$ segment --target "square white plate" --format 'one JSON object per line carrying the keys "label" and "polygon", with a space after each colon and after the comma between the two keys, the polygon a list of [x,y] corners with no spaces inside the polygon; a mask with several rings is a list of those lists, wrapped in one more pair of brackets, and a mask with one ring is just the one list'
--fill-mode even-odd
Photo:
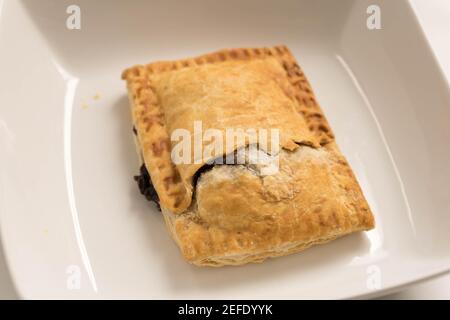
{"label": "square white plate", "polygon": [[[0,231],[10,269],[19,294],[25,298],[344,298],[378,295],[450,270],[450,99],[449,88],[438,67],[409,3],[405,1],[237,1],[76,1],[81,10],[81,30],[66,29],[67,8],[73,1],[0,0]],[[376,217],[377,227],[371,232],[355,234],[301,253],[259,264],[215,269],[195,267],[184,262],[155,208],[140,195],[132,177],[139,170],[134,148],[125,85],[120,79],[121,70],[131,65],[161,59],[175,59],[231,47],[269,46],[276,44],[288,44],[306,73],[337,137],[338,143],[351,164]],[[366,8],[375,3],[381,8],[381,30],[368,30]]]}

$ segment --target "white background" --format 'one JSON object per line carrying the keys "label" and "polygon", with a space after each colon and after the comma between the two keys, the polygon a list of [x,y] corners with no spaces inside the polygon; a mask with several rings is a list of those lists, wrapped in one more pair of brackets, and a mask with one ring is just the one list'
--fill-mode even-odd
{"label": "white background", "polygon": [[[450,0],[411,0],[426,34],[440,64],[450,84]],[[387,299],[450,299],[450,275],[447,275],[416,285],[397,293],[383,297]],[[0,246],[0,299],[13,299],[18,298],[8,271],[1,245]]]}
{"label": "white background", "polygon": [[[446,0],[411,0],[413,5],[431,46],[448,81],[450,84],[450,1]],[[382,298],[391,299],[450,299],[450,274],[415,286],[398,293],[384,297]]]}

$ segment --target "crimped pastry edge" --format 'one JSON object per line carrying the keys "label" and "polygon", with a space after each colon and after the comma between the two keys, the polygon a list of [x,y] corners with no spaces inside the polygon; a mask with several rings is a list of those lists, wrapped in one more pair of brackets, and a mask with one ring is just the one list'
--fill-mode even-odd
{"label": "crimped pastry edge", "polygon": [[[336,239],[340,238],[355,232],[368,230],[368,228],[360,227],[343,233],[338,230],[334,233],[327,236],[306,242],[300,241],[287,243],[282,246],[269,250],[259,252],[255,252],[238,255],[234,255],[212,256],[205,259],[192,260],[188,260],[189,263],[201,267],[211,267],[236,266],[244,265],[250,263],[261,263],[270,258],[274,258],[281,257],[300,252],[316,245],[325,244]],[[180,248],[180,242],[174,229],[174,222],[176,218],[174,214],[168,211],[162,207],[162,211],[166,226],[173,239]]]}

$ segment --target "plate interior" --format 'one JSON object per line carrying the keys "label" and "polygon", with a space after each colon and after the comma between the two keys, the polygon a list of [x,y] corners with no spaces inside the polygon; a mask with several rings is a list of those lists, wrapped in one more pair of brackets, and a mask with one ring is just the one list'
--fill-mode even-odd
{"label": "plate interior", "polygon": [[[0,11],[0,55],[0,102],[1,197],[0,206],[1,232],[12,274],[20,294],[28,298],[66,297],[111,298],[343,298],[374,294],[448,270],[450,263],[449,208],[450,150],[444,147],[450,140],[450,118],[448,89],[409,6],[405,2],[369,1],[236,1],[217,2],[203,1],[77,1],[81,11],[81,30],[66,29],[67,9],[72,1],[4,1]],[[285,43],[292,51],[305,72],[336,135],[338,144],[350,163],[376,217],[377,227],[373,231],[351,235],[301,253],[252,265],[214,269],[191,266],[183,261],[156,208],[141,196],[132,178],[138,171],[138,161],[132,139],[132,130],[125,85],[120,79],[120,71],[134,64],[193,56],[222,48],[268,46]],[[368,30],[366,8],[374,2],[382,9],[382,30]],[[81,285],[73,289],[70,283],[79,270]],[[370,285],[374,274],[380,279],[380,286]]]}

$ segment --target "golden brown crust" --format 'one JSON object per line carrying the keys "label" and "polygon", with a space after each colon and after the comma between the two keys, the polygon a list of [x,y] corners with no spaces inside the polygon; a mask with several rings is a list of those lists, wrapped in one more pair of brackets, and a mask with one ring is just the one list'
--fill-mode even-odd
{"label": "golden brown crust", "polygon": [[[292,253],[355,231],[372,229],[374,225],[373,217],[350,167],[336,146],[332,132],[306,78],[290,52],[284,45],[272,48],[224,50],[190,59],[168,62],[158,62],[125,70],[122,76],[127,82],[134,123],[138,133],[138,140],[144,160],[159,196],[167,225],[186,259],[194,264],[213,266],[261,261],[266,258]],[[204,162],[188,165],[174,165],[170,158],[171,143],[170,136],[175,129],[184,128],[193,133],[192,122],[201,119],[204,129],[213,128],[223,130],[227,127],[279,128],[281,132],[280,173],[265,177],[256,175],[244,166],[220,166],[202,175],[193,201],[192,177]],[[225,154],[244,145],[234,144]],[[257,108],[254,102],[259,98]]]}
{"label": "golden brown crust", "polygon": [[238,264],[269,257],[283,255],[298,251],[311,245],[321,243],[352,232],[371,229],[374,225],[373,216],[346,161],[333,147],[316,149],[304,146],[292,152],[283,150],[280,154],[280,172],[274,175],[261,176],[242,166],[217,166],[212,170],[203,174],[197,186],[196,195],[196,208],[181,217],[165,213],[174,236],[187,260],[199,265],[207,265]]}

